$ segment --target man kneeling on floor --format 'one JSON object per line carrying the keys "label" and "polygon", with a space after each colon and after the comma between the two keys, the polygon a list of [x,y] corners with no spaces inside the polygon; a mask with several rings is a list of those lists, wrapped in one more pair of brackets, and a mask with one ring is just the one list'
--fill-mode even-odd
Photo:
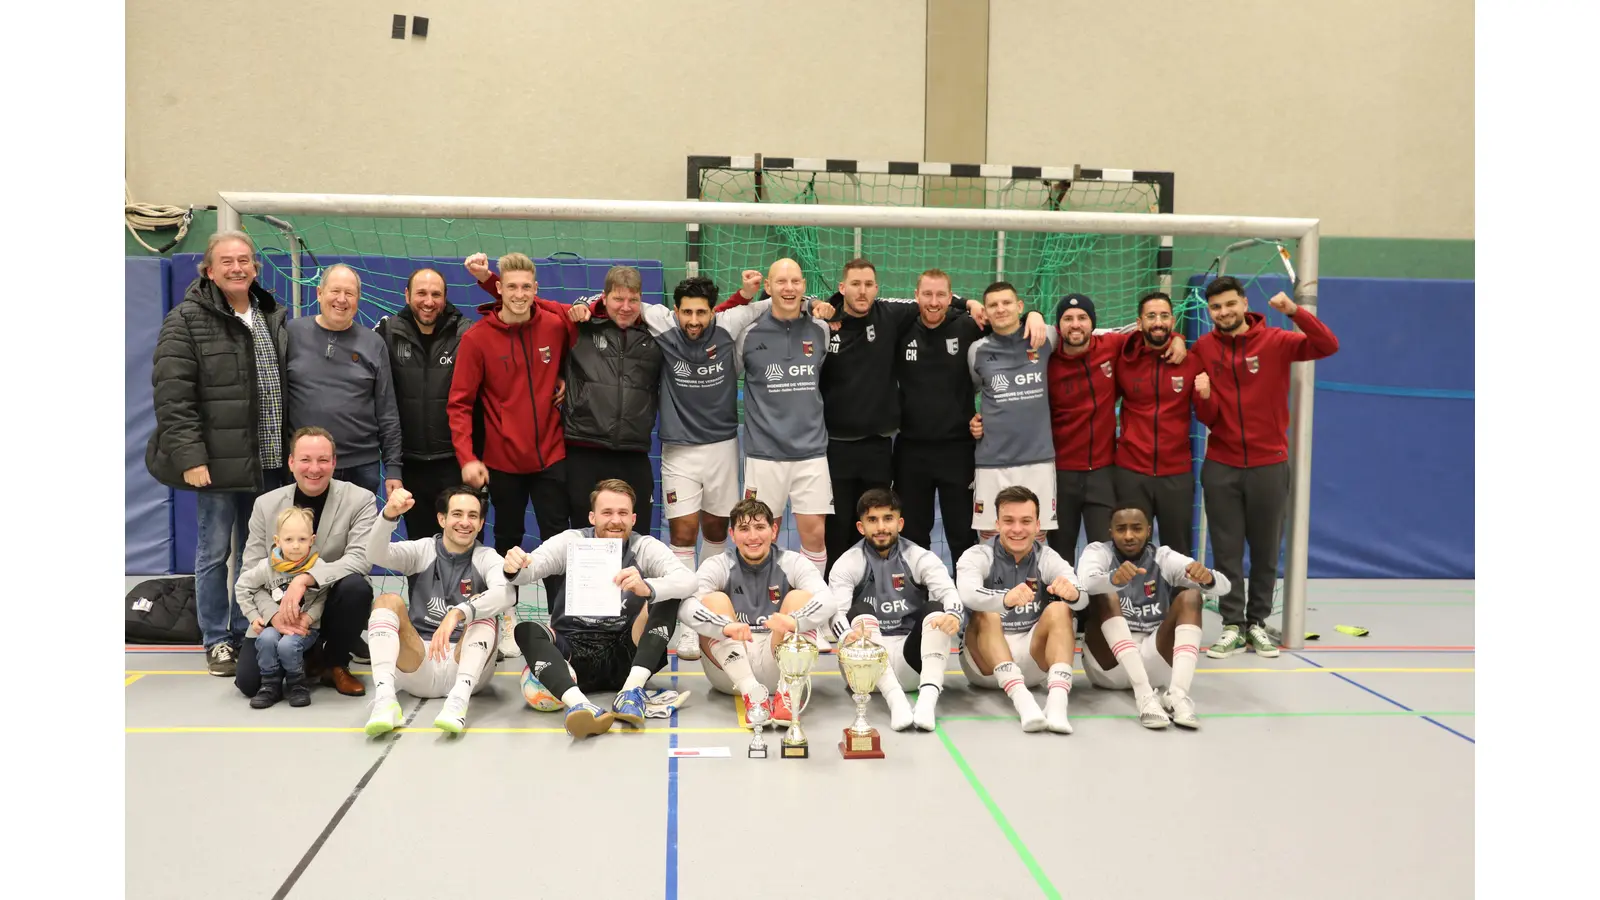
{"label": "man kneeling on floor", "polygon": [[[513,631],[534,679],[566,706],[566,731],[579,739],[608,731],[616,718],[641,727],[645,716],[645,686],[650,676],[667,664],[667,646],[682,599],[694,592],[695,576],[659,539],[633,532],[635,493],[626,480],[609,479],[599,482],[590,496],[590,528],[568,530],[545,541],[529,554],[514,546],[506,553],[505,570],[515,586],[566,573],[569,548],[578,540],[599,538],[621,540],[621,570],[611,580],[621,591],[620,614],[609,616],[570,615],[566,613],[568,578],[549,601],[550,623],[522,622]],[[589,701],[585,691],[619,691],[609,712]]]}
{"label": "man kneeling on floor", "polygon": [[[1196,730],[1199,726],[1188,691],[1195,672],[1201,637],[1202,595],[1217,598],[1230,591],[1228,578],[1165,546],[1152,544],[1149,513],[1138,505],[1122,503],[1113,512],[1111,523],[1112,541],[1087,544],[1079,564],[1079,582],[1093,599],[1085,629],[1084,668],[1090,683],[1101,689],[1133,690],[1142,725],[1164,729],[1169,713],[1173,724]],[[1158,701],[1154,685],[1168,688]]]}
{"label": "man kneeling on floor", "polygon": [[[943,563],[931,552],[899,536],[904,523],[898,498],[891,490],[876,488],[863,492],[857,505],[857,529],[865,538],[842,554],[833,566],[828,585],[843,607],[832,622],[836,639],[863,634],[888,648],[890,668],[878,679],[877,688],[890,709],[892,729],[902,732],[914,723],[919,730],[932,731],[936,727],[935,708],[942,686],[952,637],[959,631],[962,607],[953,582]],[[914,712],[903,691],[919,690]]]}
{"label": "man kneeling on floor", "polygon": [[[994,500],[998,534],[966,550],[956,565],[956,585],[967,616],[966,635],[959,663],[973,688],[1002,689],[1012,701],[1025,732],[1072,733],[1067,713],[1074,653],[1073,611],[1087,607],[1088,596],[1079,592],[1071,566],[1056,551],[1039,542],[1039,497],[1028,487],[1014,485],[1000,489]],[[1048,698],[1043,712],[1029,690],[1046,679],[1048,672]]]}
{"label": "man kneeling on floor", "polygon": [[798,632],[815,642],[834,612],[835,601],[815,563],[799,553],[774,548],[778,527],[771,508],[764,502],[750,497],[735,504],[729,515],[730,550],[702,562],[696,574],[698,589],[683,605],[680,620],[699,633],[703,653],[713,662],[704,669],[709,685],[721,693],[742,695],[748,725],[771,723],[787,728],[792,718],[790,698],[776,690],[779,676],[775,650],[789,632]]}
{"label": "man kneeling on floor", "polygon": [[416,503],[410,492],[402,488],[391,492],[370,541],[367,556],[372,563],[407,576],[410,605],[396,593],[384,593],[375,599],[367,626],[374,686],[373,709],[365,730],[371,737],[391,731],[403,722],[395,691],[402,690],[420,699],[446,698],[434,727],[456,734],[463,730],[470,697],[488,684],[494,672],[501,614],[511,609],[515,601],[499,554],[477,542],[484,524],[485,505],[480,494],[464,485],[442,491],[435,506],[442,533],[428,538],[389,543],[400,518]]}

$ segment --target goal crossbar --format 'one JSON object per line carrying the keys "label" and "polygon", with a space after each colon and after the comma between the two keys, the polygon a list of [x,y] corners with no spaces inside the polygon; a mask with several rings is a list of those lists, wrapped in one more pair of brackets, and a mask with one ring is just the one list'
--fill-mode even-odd
{"label": "goal crossbar", "polygon": [[[221,191],[216,229],[239,229],[241,215],[297,215],[653,223],[695,225],[856,227],[1164,236],[1209,236],[1293,240],[1297,242],[1295,301],[1314,312],[1318,301],[1319,219],[1159,213],[1151,214],[1080,211],[999,210],[959,208],[746,203],[703,201],[631,201],[619,200]],[[1304,647],[1309,526],[1311,430],[1315,363],[1301,362],[1292,365],[1290,441],[1291,487],[1281,643],[1293,650]]]}

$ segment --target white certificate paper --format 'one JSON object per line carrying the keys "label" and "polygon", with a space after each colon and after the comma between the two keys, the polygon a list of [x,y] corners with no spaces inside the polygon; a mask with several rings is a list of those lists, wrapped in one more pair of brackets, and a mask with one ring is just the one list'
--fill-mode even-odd
{"label": "white certificate paper", "polygon": [[582,538],[569,543],[566,568],[565,615],[588,617],[614,617],[622,614],[621,591],[612,580],[621,569],[622,541],[618,539]]}

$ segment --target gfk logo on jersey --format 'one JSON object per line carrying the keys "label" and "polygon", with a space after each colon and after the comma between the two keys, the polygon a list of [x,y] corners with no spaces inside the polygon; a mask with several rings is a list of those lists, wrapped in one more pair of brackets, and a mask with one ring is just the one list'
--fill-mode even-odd
{"label": "gfk logo on jersey", "polygon": [[1043,381],[1043,373],[1037,372],[1028,372],[1026,373],[1020,373],[1014,376],[1014,383],[1018,386],[1023,386],[1029,384],[1041,384]]}

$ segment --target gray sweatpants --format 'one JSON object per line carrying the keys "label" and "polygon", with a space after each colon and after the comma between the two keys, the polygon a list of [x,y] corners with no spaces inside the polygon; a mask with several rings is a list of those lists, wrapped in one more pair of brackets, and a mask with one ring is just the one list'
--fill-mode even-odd
{"label": "gray sweatpants", "polygon": [[[1207,460],[1202,466],[1202,485],[1208,527],[1216,569],[1231,581],[1231,590],[1218,601],[1224,624],[1246,627],[1264,622],[1271,613],[1286,509],[1290,486],[1290,471],[1288,461],[1262,467],[1238,468]],[[1251,561],[1247,604],[1243,564],[1246,541],[1249,545]]]}

